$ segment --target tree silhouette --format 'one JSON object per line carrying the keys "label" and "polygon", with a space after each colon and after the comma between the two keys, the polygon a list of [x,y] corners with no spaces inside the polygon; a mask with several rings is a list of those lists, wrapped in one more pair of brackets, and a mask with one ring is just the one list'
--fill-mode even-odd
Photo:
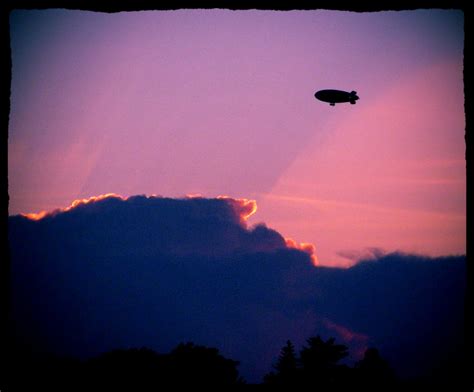
{"label": "tree silhouette", "polygon": [[272,372],[265,377],[264,382],[270,384],[276,384],[289,385],[293,384],[297,381],[298,371],[298,361],[295,350],[294,346],[289,339],[281,350],[278,360],[274,368],[276,372]]}
{"label": "tree silhouette", "polygon": [[297,368],[297,360],[295,351],[294,346],[290,340],[288,340],[285,345],[282,349],[276,367],[276,369],[282,376],[294,374]]}
{"label": "tree silhouette", "polygon": [[303,347],[300,354],[300,358],[302,369],[303,382],[308,385],[320,386],[323,388],[332,387],[341,384],[346,375],[348,370],[347,366],[338,364],[339,361],[348,356],[348,349],[345,345],[335,344],[335,339],[331,338],[324,342],[319,335],[316,337],[312,337],[307,340],[307,346]]}
{"label": "tree silhouette", "polygon": [[338,364],[341,360],[348,356],[348,349],[345,345],[335,344],[335,339],[331,338],[325,341],[318,336],[307,339],[307,345],[302,348],[300,352],[300,358],[297,358],[292,342],[289,339],[286,344],[281,350],[276,364],[273,366],[274,370],[265,376],[264,381],[267,384],[276,384],[295,387],[298,389],[305,386],[320,388],[324,390],[350,386],[352,378],[352,369],[345,365]]}
{"label": "tree silhouette", "polygon": [[368,348],[364,354],[364,358],[355,364],[356,376],[357,383],[360,387],[372,390],[377,389],[386,389],[390,386],[394,385],[395,381],[395,376],[387,361],[381,357],[377,349],[375,348]]}
{"label": "tree silhouette", "polygon": [[180,343],[169,355],[170,376],[172,377],[172,384],[177,385],[221,386],[242,384],[243,380],[238,375],[237,366],[240,362],[229,359],[223,357],[216,348],[210,348],[189,343],[184,344]]}
{"label": "tree silhouette", "polygon": [[168,354],[158,354],[149,348],[112,350],[89,360],[86,367],[85,376],[89,385],[101,390],[160,390],[167,387],[173,388],[186,386],[201,387],[226,386],[239,384],[243,383],[236,368],[239,362],[222,357],[217,349],[188,343],[179,345]]}

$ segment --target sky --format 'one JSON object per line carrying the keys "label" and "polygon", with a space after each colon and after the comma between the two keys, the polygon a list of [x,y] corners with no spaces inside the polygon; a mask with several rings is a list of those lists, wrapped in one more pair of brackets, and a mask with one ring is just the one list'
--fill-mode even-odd
{"label": "sky", "polygon": [[[177,198],[196,193],[211,198],[221,195],[257,201],[257,212],[249,218],[249,224],[264,222],[287,238],[315,245],[319,265],[348,266],[374,249],[432,255],[464,254],[466,250],[466,212],[465,129],[463,83],[464,14],[457,10],[426,10],[361,13],[337,11],[264,11],[194,10],[105,13],[64,10],[13,10],[10,19],[12,62],[11,105],[8,146],[9,214],[33,213],[67,207],[75,200],[112,193],[125,197],[142,194]],[[332,107],[313,98],[316,91],[327,88],[358,92],[357,105],[342,104]]]}

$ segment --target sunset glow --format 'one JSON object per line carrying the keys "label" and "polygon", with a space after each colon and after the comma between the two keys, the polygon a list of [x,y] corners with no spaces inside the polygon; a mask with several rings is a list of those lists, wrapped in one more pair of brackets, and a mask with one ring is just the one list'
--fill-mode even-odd
{"label": "sunset glow", "polygon": [[255,200],[245,199],[246,198],[235,199],[229,196],[225,195],[218,195],[217,199],[229,200],[240,217],[242,222],[246,222],[252,215],[256,213],[257,209],[257,204]]}
{"label": "sunset glow", "polygon": [[117,198],[123,200],[127,199],[119,195],[113,193],[109,193],[103,195],[93,196],[83,199],[77,199],[72,202],[69,206],[62,208],[55,209],[51,211],[42,211],[38,213],[21,213],[21,215],[29,219],[34,220],[39,220],[51,215],[54,215],[61,212],[66,212],[83,205],[96,202],[102,200],[109,198]]}
{"label": "sunset glow", "polygon": [[22,213],[21,215],[29,219],[34,220],[40,220],[52,212],[44,211],[42,211],[38,213]]}
{"label": "sunset glow", "polygon": [[327,328],[338,335],[344,342],[349,344],[351,343],[355,344],[355,350],[354,355],[358,360],[362,359],[364,353],[368,347],[369,337],[363,334],[357,333],[344,326],[337,324],[330,320],[324,317],[323,323]]}
{"label": "sunset glow", "polygon": [[316,251],[316,248],[314,244],[308,243],[303,242],[299,243],[294,240],[290,238],[285,238],[285,242],[287,247],[301,250],[310,255],[311,259],[312,262],[314,266],[318,266],[319,264],[315,251]]}
{"label": "sunset glow", "polygon": [[60,8],[18,8],[8,11],[9,46],[11,72],[8,124],[8,254],[11,298],[9,324],[11,357],[5,386],[20,382],[18,390],[44,389],[47,379],[63,373],[51,389],[86,389],[90,385],[159,390],[183,381],[194,389],[235,385],[245,390],[261,384],[292,390],[433,390],[458,390],[465,378],[465,316],[467,292],[467,181],[465,75],[465,8],[424,8],[396,11],[344,11],[325,9],[286,10],[226,9],[120,10],[120,5],[103,4],[97,10]]}
{"label": "sunset glow", "polygon": [[[24,215],[36,220],[76,199],[82,204],[92,195],[120,194],[125,196],[154,193],[172,198],[229,195],[243,225],[262,222],[288,236],[317,246],[320,265],[348,267],[356,261],[341,257],[368,248],[436,255],[466,253],[466,196],[465,125],[463,79],[464,17],[462,11],[442,10],[360,13],[318,10],[281,12],[252,10],[236,11],[218,9],[136,12],[112,14],[62,10],[16,10],[11,14],[12,88],[8,144],[9,214],[43,211]],[[314,98],[315,90],[330,88],[358,91],[357,105],[339,104],[333,107]]]}

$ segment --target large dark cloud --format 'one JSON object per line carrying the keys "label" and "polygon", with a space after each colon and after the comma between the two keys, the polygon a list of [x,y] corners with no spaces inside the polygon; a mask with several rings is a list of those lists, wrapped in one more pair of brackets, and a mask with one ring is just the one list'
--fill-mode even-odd
{"label": "large dark cloud", "polygon": [[227,198],[210,199],[198,198],[176,199],[136,196],[125,200],[118,197],[100,198],[47,214],[36,220],[21,216],[9,217],[9,238],[11,250],[13,316],[16,342],[33,349],[86,357],[114,348],[147,346],[161,352],[167,352],[180,342],[192,340],[199,344],[218,347],[225,356],[241,361],[240,371],[249,381],[260,381],[264,373],[268,372],[281,346],[290,338],[299,346],[311,335],[333,336],[349,345],[355,357],[371,344],[377,346],[402,375],[427,374],[443,362],[454,358],[462,347],[463,305],[465,286],[465,256],[456,256],[434,259],[412,255],[379,253],[349,269],[315,267],[308,253],[290,247],[281,234],[262,225],[249,229],[244,219],[255,210],[254,202]]}

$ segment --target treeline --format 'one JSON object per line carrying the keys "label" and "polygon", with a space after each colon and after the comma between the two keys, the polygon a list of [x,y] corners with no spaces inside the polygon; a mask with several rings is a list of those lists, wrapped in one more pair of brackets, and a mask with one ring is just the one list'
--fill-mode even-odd
{"label": "treeline", "polygon": [[[94,389],[106,391],[124,390],[133,391],[156,391],[168,387],[190,387],[204,389],[239,387],[246,386],[245,382],[238,372],[239,362],[222,356],[218,349],[187,343],[182,343],[166,354],[160,354],[148,348],[115,349],[84,361],[74,358],[38,355],[34,356],[30,353],[17,351],[15,356],[11,358],[7,381],[4,385],[6,391],[15,390],[24,390],[81,391]],[[395,385],[396,379],[387,362],[381,358],[377,350],[373,348],[366,350],[364,358],[351,367],[340,363],[348,354],[348,348],[344,345],[335,343],[335,339],[331,338],[325,341],[319,336],[309,338],[298,354],[290,339],[282,349],[272,372],[266,375],[262,386],[282,386],[289,390],[298,390],[308,387],[321,391],[340,390],[386,390]]]}
{"label": "treeline", "polygon": [[189,343],[182,343],[167,354],[159,354],[148,348],[118,349],[106,352],[98,356],[82,361],[76,358],[59,357],[51,355],[47,356],[31,356],[31,354],[17,355],[10,363],[7,380],[3,383],[5,391],[18,390],[86,391],[90,390],[111,391],[123,390],[132,391],[157,391],[167,387],[198,387],[206,389],[221,388],[243,385],[245,381],[239,376],[237,368],[239,362],[223,357],[216,348],[210,348]]}
{"label": "treeline", "polygon": [[336,343],[334,338],[324,340],[319,336],[309,338],[298,353],[289,339],[276,357],[274,369],[264,377],[262,384],[246,384],[238,371],[239,362],[222,356],[217,349],[183,342],[166,354],[160,354],[146,347],[112,350],[86,360],[74,358],[34,354],[26,348],[12,350],[5,364],[0,369],[0,388],[2,392],[47,390],[52,391],[87,391],[91,390],[110,391],[156,391],[172,389],[191,388],[198,390],[261,389],[297,391],[301,390],[328,391],[401,391],[473,390],[463,388],[464,379],[459,376],[461,369],[454,371],[448,366],[441,366],[436,373],[424,379],[398,380],[387,362],[375,348],[367,348],[363,358],[351,367],[341,362],[348,357],[348,349],[345,345]]}
{"label": "treeline", "polygon": [[281,350],[277,362],[274,366],[274,370],[265,376],[264,383],[270,385],[299,389],[303,387],[310,387],[320,391],[341,390],[378,390],[383,391],[394,388],[397,382],[395,375],[387,361],[382,358],[376,348],[367,349],[363,358],[352,367],[340,363],[348,354],[348,348],[344,345],[335,343],[335,339],[331,338],[325,341],[319,336],[308,338],[306,344],[302,347],[298,356],[292,343],[289,339],[286,344]]}
{"label": "treeline", "polygon": [[[272,371],[265,376],[262,383],[257,385],[247,384],[238,371],[239,362],[222,356],[217,349],[183,342],[166,354],[160,354],[148,348],[116,349],[86,360],[48,355],[33,354],[26,349],[13,351],[5,367],[0,370],[0,391],[25,391],[29,390],[68,391],[85,391],[90,390],[113,391],[125,390],[130,391],[157,391],[171,388],[179,390],[183,387],[201,390],[221,390],[254,388],[276,390],[288,390],[343,391],[354,390],[359,391],[430,390],[446,390],[446,385],[430,379],[422,380],[398,380],[388,363],[375,348],[368,348],[362,359],[352,366],[342,363],[348,356],[348,349],[345,345],[336,343],[334,337],[326,340],[318,336],[309,338],[298,353],[290,339],[277,355]],[[459,390],[460,380],[450,379],[451,390]],[[450,370],[441,368],[440,373]]]}

